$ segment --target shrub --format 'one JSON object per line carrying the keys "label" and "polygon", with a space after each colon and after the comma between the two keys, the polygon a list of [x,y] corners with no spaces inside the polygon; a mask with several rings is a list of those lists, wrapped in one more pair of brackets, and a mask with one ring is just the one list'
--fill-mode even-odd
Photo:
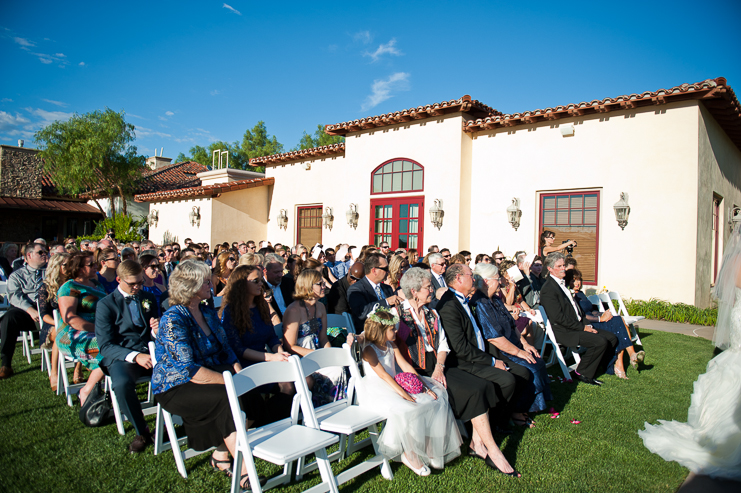
{"label": "shrub", "polygon": [[687,323],[696,325],[711,326],[715,325],[717,318],[717,307],[700,309],[692,305],[681,303],[672,303],[662,300],[652,298],[648,301],[627,299],[624,300],[626,308],[631,315],[636,316],[643,316],[648,319],[661,320],[680,323]]}
{"label": "shrub", "polygon": [[147,225],[145,216],[137,219],[129,215],[125,215],[121,213],[115,213],[113,217],[107,217],[97,223],[94,232],[88,236],[82,236],[77,238],[78,243],[85,239],[98,241],[104,237],[108,229],[114,229],[117,241],[124,243],[141,240],[142,236],[139,231],[143,226],[145,230]]}

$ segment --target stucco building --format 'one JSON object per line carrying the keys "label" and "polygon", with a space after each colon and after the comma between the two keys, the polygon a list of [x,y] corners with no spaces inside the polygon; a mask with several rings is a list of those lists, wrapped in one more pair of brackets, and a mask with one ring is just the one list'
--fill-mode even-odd
{"label": "stucco building", "polygon": [[[574,252],[587,284],[606,286],[632,298],[656,298],[707,306],[734,207],[741,205],[741,117],[738,99],[723,78],[659,90],[506,115],[468,97],[327,126],[326,133],[345,136],[346,143],[253,159],[250,164],[266,166],[265,177],[218,170],[202,176],[202,187],[135,197],[159,210],[159,225],[150,228],[150,238],[161,242],[164,233],[209,242],[269,239],[273,242],[335,245],[342,242],[358,245],[387,241],[394,247],[426,249],[431,244],[476,253],[538,251],[538,235],[545,229],[557,232],[556,242],[575,238],[579,243]],[[631,210],[626,228],[619,227],[612,207],[626,193]],[[517,230],[508,221],[507,210],[516,198],[521,215]],[[429,212],[435,203],[445,212],[441,227],[432,225]],[[357,225],[349,225],[344,216],[352,206],[358,213]],[[331,230],[321,225],[329,207],[334,218]],[[193,207],[199,207],[200,224],[192,220]],[[284,229],[278,216],[287,218]]]}

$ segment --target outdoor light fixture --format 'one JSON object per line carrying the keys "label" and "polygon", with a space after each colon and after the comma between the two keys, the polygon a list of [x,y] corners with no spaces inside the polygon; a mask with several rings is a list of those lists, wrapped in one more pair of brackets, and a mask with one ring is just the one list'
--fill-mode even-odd
{"label": "outdoor light fixture", "polygon": [[200,222],[201,218],[200,211],[200,207],[196,206],[193,206],[191,211],[189,215],[189,219],[192,226],[196,226],[200,227]]}
{"label": "outdoor light fixture", "polygon": [[279,229],[281,228],[285,230],[287,229],[288,218],[286,209],[281,209],[277,217],[277,221],[278,223]]}
{"label": "outdoor light fixture", "polygon": [[614,204],[614,209],[617,222],[623,231],[628,222],[628,218],[630,211],[630,207],[628,203],[628,193],[621,192],[620,196],[620,200]]}
{"label": "outdoor light fixture", "polygon": [[433,225],[440,229],[443,223],[444,212],[443,207],[443,203],[441,199],[435,199],[432,207],[429,211],[430,215],[430,219]]}
{"label": "outdoor light fixture", "polygon": [[333,209],[330,207],[326,207],[325,212],[322,216],[322,220],[323,226],[331,231],[333,224],[334,218],[333,213]]}
{"label": "outdoor light fixture", "polygon": [[358,224],[359,214],[357,211],[357,204],[351,203],[348,210],[346,212],[346,218],[349,226],[356,230]]}
{"label": "outdoor light fixture", "polygon": [[156,226],[156,225],[158,221],[158,210],[154,209],[150,211],[150,212],[147,216],[147,221],[150,226]]}
{"label": "outdoor light fixture", "polygon": [[734,208],[729,208],[728,218],[728,222],[732,233],[737,224],[741,222],[741,208],[737,206],[732,207]]}
{"label": "outdoor light fixture", "polygon": [[560,125],[559,128],[562,136],[565,137],[573,136],[575,131],[573,125]]}
{"label": "outdoor light fixture", "polygon": [[520,225],[520,219],[522,215],[522,212],[520,208],[520,198],[513,198],[512,203],[507,209],[508,220],[516,232]]}

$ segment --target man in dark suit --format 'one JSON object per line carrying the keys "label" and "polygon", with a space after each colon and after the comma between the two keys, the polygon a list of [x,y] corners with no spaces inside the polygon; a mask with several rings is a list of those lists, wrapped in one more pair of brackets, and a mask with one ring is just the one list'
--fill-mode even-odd
{"label": "man in dark suit", "polygon": [[376,304],[389,308],[396,305],[398,300],[391,287],[383,283],[388,274],[388,260],[383,254],[375,252],[365,258],[364,267],[365,277],[348,288],[347,293],[348,302],[355,327],[356,333],[362,333],[366,317],[373,309]]}
{"label": "man in dark suit", "polygon": [[500,424],[508,420],[512,409],[512,404],[516,403],[520,393],[528,388],[533,376],[527,369],[503,357],[498,350],[483,337],[475,318],[475,306],[469,305],[469,296],[475,292],[472,270],[464,264],[455,264],[446,269],[445,280],[449,289],[442,295],[437,308],[451,348],[447,361],[448,366],[455,367],[491,382],[495,385],[499,401],[492,416],[493,423]]}
{"label": "man in dark suit", "polygon": [[270,253],[265,256],[264,265],[264,275],[265,279],[273,293],[270,303],[282,321],[282,316],[286,309],[293,301],[293,294],[295,287],[295,283],[291,277],[283,275],[283,268],[285,260],[279,255],[274,253]]}
{"label": "man in dark suit", "polygon": [[158,327],[156,299],[152,294],[140,291],[143,284],[143,270],[136,261],[126,260],[117,267],[118,288],[98,303],[95,320],[95,332],[102,357],[102,365],[107,369],[122,412],[135,427],[136,437],[129,447],[130,453],[142,452],[153,439],[146,425],[141,405],[136,393],[136,380],[152,373],[152,364],[148,349],[148,344]]}
{"label": "man in dark suit", "polygon": [[599,385],[603,383],[595,378],[600,362],[604,359],[609,360],[618,342],[617,337],[612,333],[594,328],[590,325],[585,325],[585,316],[571,295],[564,281],[565,273],[565,256],[557,251],[546,256],[545,265],[550,274],[544,283],[540,293],[540,303],[545,309],[547,315],[559,344],[569,347],[581,346],[587,349],[586,353],[581,356],[581,360],[575,372],[575,379],[593,385]]}
{"label": "man in dark suit", "polygon": [[351,313],[347,298],[347,289],[365,276],[363,264],[358,262],[351,267],[347,275],[343,277],[338,281],[333,284],[327,296],[327,309],[328,313],[336,314]]}

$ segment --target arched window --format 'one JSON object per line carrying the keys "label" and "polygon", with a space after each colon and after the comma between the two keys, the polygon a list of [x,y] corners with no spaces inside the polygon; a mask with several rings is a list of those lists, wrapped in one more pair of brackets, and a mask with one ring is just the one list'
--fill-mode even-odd
{"label": "arched window", "polygon": [[418,163],[409,159],[397,158],[388,161],[382,164],[375,169],[372,174],[371,193],[376,194],[408,192],[416,192],[423,191],[424,183],[424,168]]}

